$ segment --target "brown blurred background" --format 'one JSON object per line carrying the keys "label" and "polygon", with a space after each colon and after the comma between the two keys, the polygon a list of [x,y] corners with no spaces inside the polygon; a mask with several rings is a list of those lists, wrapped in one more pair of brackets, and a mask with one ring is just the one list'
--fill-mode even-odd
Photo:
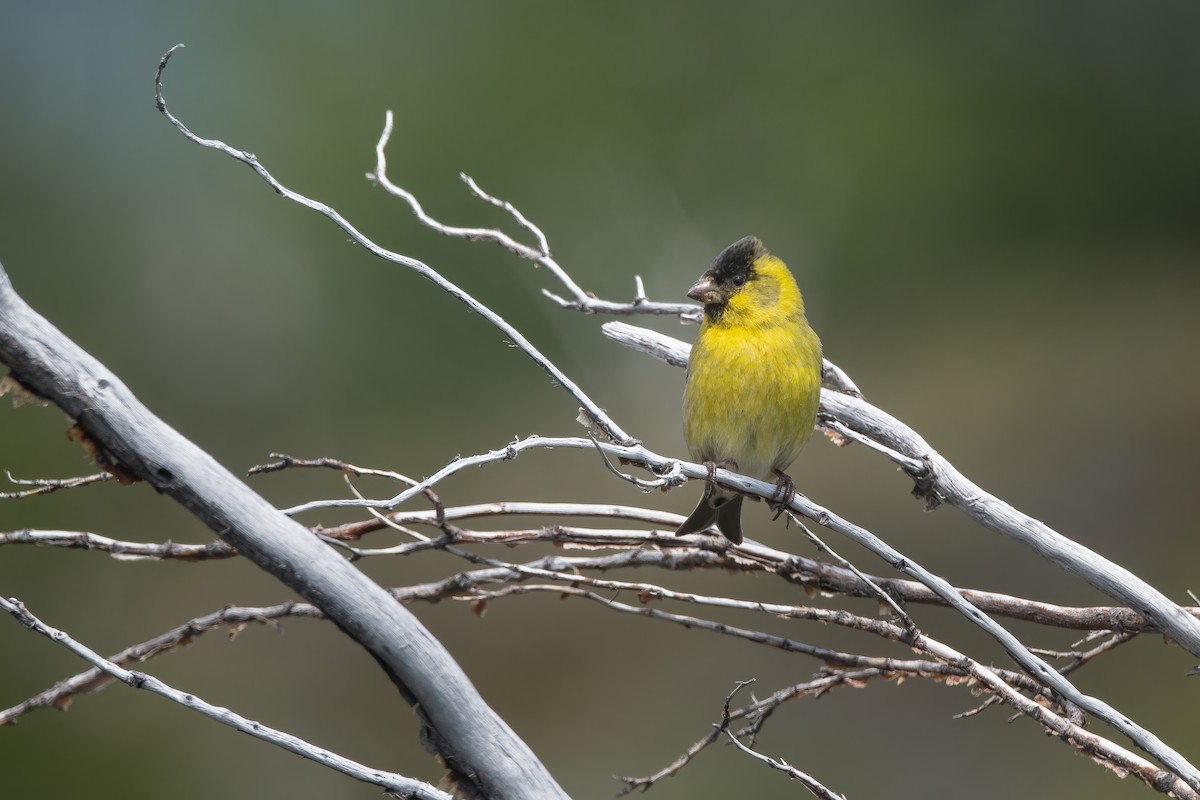
{"label": "brown blurred background", "polygon": [[[456,176],[462,169],[542,225],[560,262],[601,297],[629,299],[639,274],[653,299],[677,300],[721,246],[754,232],[795,268],[828,356],[847,370],[875,403],[908,421],[982,486],[1128,567],[1180,602],[1196,581],[1200,207],[1200,11],[1187,2],[991,4],[705,4],[397,3],[80,3],[7,5],[0,31],[0,260],[26,299],[117,373],[154,410],[238,473],[278,450],[427,475],[457,454],[498,447],[516,435],[576,435],[575,404],[480,319],[405,270],[373,259],[321,217],[278,198],[242,165],[188,143],[153,110],[152,72],[165,49],[186,42],[165,77],[168,103],[194,131],[254,152],[288,186],[330,203],[381,244],[425,260],[509,318],[649,447],[682,455],[678,402],[683,374],[605,342],[596,319],[557,309],[539,295],[551,278],[496,248],[440,238],[365,179],[386,108],[397,112],[391,174],[448,223],[506,225],[503,215],[471,198]],[[705,733],[735,680],[756,677],[759,695],[808,678],[818,665],[801,657],[539,595],[493,603],[483,619],[456,602],[414,608],[576,798],[612,797],[616,774],[652,773]],[[977,701],[964,690],[907,681],[798,702],[775,715],[758,745],[853,797],[1140,797],[1150,790],[1116,779],[1002,709],[954,722]],[[0,731],[4,796],[369,798],[379,793],[153,698],[118,686]],[[183,689],[376,766],[435,780],[439,771],[416,743],[416,722],[371,659],[326,625],[297,621],[228,638],[215,633],[147,668]],[[121,563],[95,553],[10,547],[0,550],[0,592],[107,653],[224,606],[282,602],[290,592],[247,563]],[[1079,605],[1104,602],[1095,591],[945,508],[925,515],[891,465],[861,448],[836,449],[820,438],[791,472],[801,489],[957,583]],[[1197,680],[1182,677],[1195,659],[1148,636],[1077,674],[1080,687],[1106,698],[1196,761]],[[639,503],[685,512],[699,488],[642,496],[586,454],[542,452],[457,477],[439,489],[449,504],[516,498]],[[0,505],[0,526],[84,530],[136,541],[208,541],[210,533],[147,486],[106,486]],[[64,477],[93,471],[57,410],[4,405],[0,413],[0,465],[20,477]],[[652,790],[654,798],[797,796],[784,777],[722,746]],[[0,619],[0,706],[12,705],[83,667],[65,651]],[[640,574],[675,586],[797,603],[806,599],[768,579]],[[251,481],[278,505],[344,493],[337,475],[291,473]],[[944,611],[916,609],[925,630],[1007,667],[999,649]],[[819,644],[902,656],[907,651],[825,628],[730,618]],[[462,567],[447,557],[364,564],[386,586],[430,579]],[[751,505],[748,535],[810,555],[808,545]],[[1012,625],[1029,644],[1068,649],[1077,636]],[[829,538],[866,571],[886,570],[863,551]],[[661,319],[646,323],[689,339],[695,331]],[[308,524],[350,518],[331,513],[306,516]]]}

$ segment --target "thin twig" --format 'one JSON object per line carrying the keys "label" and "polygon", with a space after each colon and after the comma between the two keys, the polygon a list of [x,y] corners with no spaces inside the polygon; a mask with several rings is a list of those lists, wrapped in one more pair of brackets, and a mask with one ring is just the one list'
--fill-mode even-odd
{"label": "thin twig", "polygon": [[[714,537],[677,537],[656,531],[616,530],[555,525],[531,530],[461,530],[461,543],[531,544],[545,542],[574,547],[602,549],[652,546],[656,548],[691,550],[699,545],[708,555],[698,555],[689,567],[743,568],[755,567],[779,574],[817,591],[865,597],[873,592],[850,571],[750,541],[738,548],[712,547],[722,541]],[[1099,631],[1159,632],[1157,628],[1131,609],[1117,606],[1069,607],[993,592],[958,587],[957,591],[987,613],[1054,627]],[[613,504],[500,501],[445,508],[446,519],[457,522],[475,518],[518,516],[586,517],[629,520],[672,530],[683,520],[681,515],[641,507]],[[129,554],[133,558],[206,558],[233,555],[222,543],[194,544],[125,542],[83,532],[21,530],[0,534],[0,543],[28,543]],[[869,575],[870,581],[901,602],[945,605],[944,601],[919,582]],[[381,520],[373,519],[313,529],[326,537],[351,541],[387,527]],[[400,480],[410,480],[397,473],[356,466],[336,459],[322,458],[306,460],[292,459],[292,466],[319,466],[362,475],[379,475]],[[393,511],[387,518],[401,525],[437,525],[434,510]],[[1200,605],[1184,609],[1200,620]],[[364,554],[390,554],[394,549],[381,549]]]}
{"label": "thin twig", "polygon": [[243,717],[227,709],[211,705],[192,694],[177,690],[150,675],[128,670],[96,653],[60,630],[49,627],[30,613],[19,600],[0,598],[0,606],[24,626],[60,644],[110,676],[134,688],[147,690],[246,734],[333,769],[357,780],[379,786],[389,793],[424,800],[453,800],[450,795],[429,784],[404,776],[370,768],[288,734]]}
{"label": "thin twig", "polygon": [[32,486],[36,488],[23,491],[6,493],[0,493],[0,500],[9,499],[21,499],[48,494],[62,490],[76,488],[114,479],[114,475],[109,472],[102,472],[85,476],[74,477],[65,479],[19,479],[14,477],[10,471],[4,470],[7,479],[15,485]]}
{"label": "thin twig", "polygon": [[[958,676],[965,678],[973,676],[978,665],[946,648],[941,657],[963,661],[959,664],[920,660],[903,660],[850,654],[697,618],[619,603],[608,596],[570,586],[525,584],[489,591],[476,588],[485,583],[503,582],[538,572],[557,572],[565,580],[573,566],[601,560],[549,557],[530,564],[471,571],[428,584],[392,590],[395,597],[403,602],[461,597],[476,603],[528,591],[543,591],[586,598],[617,611],[655,618],[809,655],[860,672],[836,673],[808,686],[810,693],[845,683],[857,685],[871,675]],[[1144,780],[1168,786],[1181,797],[1200,797],[1153,765],[1102,738],[1087,733],[1023,696],[1009,690],[1006,700],[1055,730],[1061,738],[1106,763],[1135,773]],[[320,613],[309,604],[291,603],[260,609],[230,608],[196,620],[112,658],[113,663],[147,659],[187,643],[204,632],[225,625],[235,632],[251,622],[271,623],[285,616],[320,617]],[[54,688],[0,714],[0,723],[10,723],[32,709],[46,707],[64,707],[74,695],[103,688],[107,675],[94,669],[57,684]],[[987,669],[994,677],[988,686],[984,672],[974,676],[985,678],[983,688],[996,689],[996,681],[1017,683],[1037,693],[1038,687],[1023,674]],[[802,690],[794,688],[755,704],[737,717],[758,713],[760,722],[789,692],[796,697]],[[856,621],[848,614],[841,622],[882,633],[890,625],[898,636],[905,630],[890,623],[863,619]],[[822,608],[808,618],[835,621]],[[658,587],[645,587],[666,598],[673,594]],[[713,604],[728,606],[731,601],[718,597]],[[758,610],[769,613],[782,610],[765,605]],[[602,558],[615,567],[618,559],[610,556]],[[623,560],[638,553],[616,554]]]}
{"label": "thin twig", "polygon": [[[792,498],[788,507],[795,512],[858,543],[899,571],[916,579],[998,641],[1020,665],[1065,699],[1114,726],[1195,788],[1200,786],[1200,771],[1174,749],[1104,701],[1081,692],[1042,659],[1030,652],[1018,638],[984,614],[944,579],[926,569],[867,530],[797,494]],[[513,459],[524,450],[554,448],[597,448],[627,464],[638,465],[654,473],[676,468],[689,478],[710,478],[721,486],[769,500],[777,493],[776,485],[720,469],[711,474],[707,466],[662,457],[641,445],[622,446],[598,442],[591,439],[531,437],[513,442],[504,449],[458,459],[422,482],[389,500],[370,502],[340,500],[311,502],[292,509],[288,513],[329,506],[379,505],[390,508],[417,493],[433,486],[444,478],[467,467]]]}
{"label": "thin twig", "polygon": [[168,559],[194,561],[230,558],[238,555],[237,549],[219,539],[205,544],[182,544],[169,541],[158,543],[146,543],[122,541],[89,532],[20,529],[14,531],[0,532],[0,546],[10,544],[24,544],[90,550],[107,553],[117,560],[159,560]]}
{"label": "thin twig", "polygon": [[810,775],[795,768],[783,761],[761,754],[741,742],[729,727],[730,719],[730,704],[734,696],[744,687],[751,684],[753,680],[740,681],[725,699],[721,722],[715,726],[719,732],[723,732],[738,749],[751,756],[786,774],[792,779],[798,781],[816,797],[822,800],[845,800],[844,796],[838,794],[830,790]]}
{"label": "thin twig", "polygon": [[203,138],[195,134],[168,110],[162,95],[162,73],[179,45],[164,54],[156,76],[156,106],[165,118],[188,139],[194,143],[223,153],[248,166],[280,195],[325,216],[348,235],[352,240],[377,257],[412,270],[455,298],[503,332],[506,338],[520,349],[557,384],[569,392],[587,411],[591,419],[613,442],[628,442],[633,440],[612,418],[516,329],[499,315],[461,288],[421,261],[383,248],[365,236],[331,206],[304,196],[286,187],[265,168],[254,154],[234,148],[220,140]]}
{"label": "thin twig", "polygon": [[283,453],[270,453],[271,457],[277,461],[252,466],[247,472],[248,476],[264,474],[298,468],[319,468],[332,469],[357,476],[367,476],[380,477],[413,485],[415,481],[394,471],[360,467],[338,459],[324,457],[313,459],[300,459]]}
{"label": "thin twig", "polygon": [[[578,576],[590,571],[605,571],[647,567],[674,571],[702,568],[729,570],[758,569],[763,558],[751,562],[729,549],[698,549],[671,535],[645,534],[642,540],[629,531],[616,533],[610,540],[637,548],[602,557],[548,557],[526,563],[527,568],[544,569]],[[109,657],[121,666],[144,661],[187,644],[209,630],[228,627],[233,633],[254,622],[271,624],[286,616],[321,617],[315,607],[302,603],[286,603],[264,608],[229,607],[195,619],[150,640]],[[443,599],[459,593],[479,600],[478,587],[523,578],[522,574],[506,567],[467,571],[439,581],[391,591],[400,602]],[[1115,617],[1117,609],[1068,609],[1005,596],[965,592],[983,606],[985,599],[1008,613],[1027,604],[1029,613],[1019,617],[1067,627]],[[21,705],[0,713],[0,725],[36,708],[66,705],[73,696],[93,691],[106,680],[96,671],[69,678]],[[791,560],[803,561],[820,576],[815,585],[824,590],[870,596],[869,588],[855,586],[856,576],[839,568],[778,553],[779,570],[801,569]],[[603,531],[573,531],[558,527],[526,535],[527,541],[610,541]],[[887,594],[917,603],[926,600],[928,590],[913,582],[871,579],[885,587]],[[863,630],[884,631],[890,623],[817,608],[805,618],[828,623],[843,615]],[[513,543],[512,532],[459,532],[458,541]],[[687,601],[687,596],[644,584],[607,584],[640,593],[644,586],[651,596]],[[773,607],[747,601],[742,608],[787,616],[804,616],[793,607]],[[453,519],[493,510],[502,503],[446,510],[447,517]],[[544,504],[510,504],[521,513],[530,513]],[[1081,664],[1104,651],[1104,644],[1079,659]],[[116,543],[132,548],[161,547],[134,543]],[[658,544],[658,548],[636,547],[639,543]],[[411,512],[429,516],[424,522],[431,523],[432,512]],[[1120,636],[1121,642],[1133,636],[1130,631]],[[905,591],[924,593],[912,598]],[[1075,664],[1063,668],[1063,672],[1073,671]],[[437,547],[433,541],[424,548]],[[175,545],[184,548],[203,546]]]}
{"label": "thin twig", "polygon": [[[877,677],[895,677],[898,673],[891,673],[875,667],[857,670],[840,670],[775,693],[769,699],[753,701],[750,705],[729,712],[730,721],[752,717],[760,720],[785,701],[805,696],[819,696],[840,685],[863,687],[869,679]],[[678,757],[668,765],[647,776],[617,776],[625,784],[617,796],[624,796],[636,790],[645,791],[662,779],[673,776],[719,738],[721,731],[717,726],[713,726],[706,735],[692,744]],[[764,710],[769,704],[771,710]],[[745,729],[738,734],[744,735]]]}
{"label": "thin twig", "polygon": [[[189,645],[206,632],[219,629],[228,629],[230,637],[235,636],[249,624],[256,623],[277,627],[280,619],[291,617],[324,619],[324,615],[315,606],[306,603],[288,602],[273,606],[257,608],[227,607],[216,612],[194,619],[141,643],[128,647],[107,659],[111,663],[124,667],[136,663],[141,663]],[[66,709],[76,697],[100,691],[111,682],[112,676],[97,666],[58,682],[52,687],[13,707],[0,711],[0,725],[10,725],[29,712],[44,708]]]}
{"label": "thin twig", "polygon": [[376,170],[367,174],[367,178],[377,183],[391,194],[407,203],[420,222],[436,232],[455,238],[494,243],[518,256],[550,271],[573,298],[569,301],[543,289],[543,294],[564,306],[578,309],[589,313],[686,315],[699,318],[699,307],[689,303],[652,303],[636,299],[631,303],[613,303],[599,300],[576,284],[569,275],[552,257],[547,239],[543,232],[511,203],[499,199],[481,189],[473,178],[464,173],[459,175],[475,196],[507,212],[519,226],[534,236],[538,243],[536,248],[519,242],[498,229],[450,226],[437,220],[427,213],[414,194],[392,182],[387,174],[386,148],[390,141],[394,125],[393,114],[390,110],[386,112],[383,130],[376,146]]}

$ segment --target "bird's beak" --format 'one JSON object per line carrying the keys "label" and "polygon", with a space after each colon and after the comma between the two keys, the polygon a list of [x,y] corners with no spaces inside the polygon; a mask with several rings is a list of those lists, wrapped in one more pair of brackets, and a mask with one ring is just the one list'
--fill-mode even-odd
{"label": "bird's beak", "polygon": [[687,296],[706,305],[720,303],[724,301],[722,293],[710,275],[706,274],[701,276],[692,288],[687,292]]}

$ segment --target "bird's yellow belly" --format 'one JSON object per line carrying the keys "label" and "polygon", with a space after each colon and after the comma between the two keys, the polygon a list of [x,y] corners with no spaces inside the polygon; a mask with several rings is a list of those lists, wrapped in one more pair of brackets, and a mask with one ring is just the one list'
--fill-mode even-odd
{"label": "bird's yellow belly", "polygon": [[820,379],[820,343],[806,325],[804,331],[782,328],[756,331],[751,337],[737,331],[710,330],[698,340],[689,363],[689,375],[684,398],[686,443],[693,458],[699,461],[735,461],[739,472],[762,479],[770,479],[773,470],[784,470],[793,462],[813,431],[819,399]]}

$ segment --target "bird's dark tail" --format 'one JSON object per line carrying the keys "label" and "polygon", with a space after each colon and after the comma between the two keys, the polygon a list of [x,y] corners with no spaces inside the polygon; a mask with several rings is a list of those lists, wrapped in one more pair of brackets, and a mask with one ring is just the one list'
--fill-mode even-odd
{"label": "bird's dark tail", "polygon": [[707,490],[694,511],[676,531],[676,535],[685,535],[702,531],[716,522],[718,528],[725,537],[735,544],[740,544],[743,538],[740,523],[740,518],[743,496],[738,494],[731,497],[720,496],[714,497]]}
{"label": "bird's dark tail", "polygon": [[741,544],[743,540],[740,519],[744,496],[738,494],[719,507],[717,511],[717,525],[722,534],[734,544]]}

